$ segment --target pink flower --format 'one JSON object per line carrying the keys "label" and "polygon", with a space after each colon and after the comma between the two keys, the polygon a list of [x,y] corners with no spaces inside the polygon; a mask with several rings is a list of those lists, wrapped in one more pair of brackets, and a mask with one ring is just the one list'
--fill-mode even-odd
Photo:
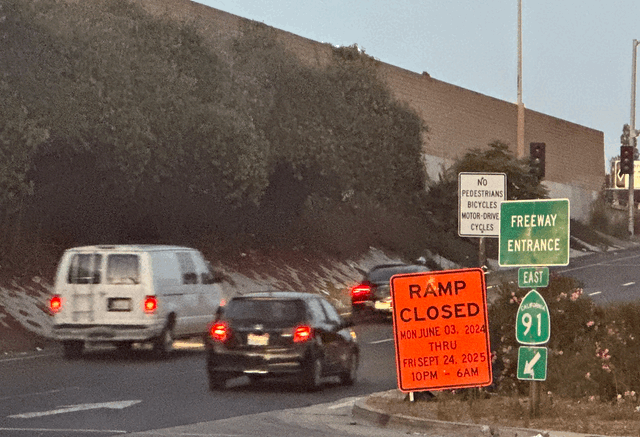
{"label": "pink flower", "polygon": [[570,298],[572,301],[576,301],[583,293],[583,291],[580,287],[579,289],[577,289],[572,293]]}
{"label": "pink flower", "polygon": [[594,321],[590,321],[586,323],[587,327],[591,327],[595,325],[595,322]]}
{"label": "pink flower", "polygon": [[589,372],[587,372],[585,376],[585,377],[587,380],[591,380],[591,373]]}

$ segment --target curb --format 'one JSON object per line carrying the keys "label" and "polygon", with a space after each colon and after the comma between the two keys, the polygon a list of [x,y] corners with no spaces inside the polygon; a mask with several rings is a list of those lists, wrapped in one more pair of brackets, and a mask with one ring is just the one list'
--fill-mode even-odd
{"label": "curb", "polygon": [[383,428],[406,428],[433,433],[438,433],[446,436],[467,437],[490,436],[511,437],[605,437],[597,435],[560,431],[551,431],[499,426],[492,426],[479,424],[456,422],[450,422],[431,419],[425,419],[397,414],[390,414],[367,405],[367,400],[371,397],[387,395],[392,392],[397,392],[397,390],[390,391],[371,395],[357,400],[352,407],[352,416],[364,420]]}

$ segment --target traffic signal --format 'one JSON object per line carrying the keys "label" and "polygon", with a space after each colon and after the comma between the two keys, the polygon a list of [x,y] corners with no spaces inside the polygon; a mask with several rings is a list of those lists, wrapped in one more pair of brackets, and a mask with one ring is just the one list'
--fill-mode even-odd
{"label": "traffic signal", "polygon": [[634,146],[624,145],[620,147],[620,174],[628,174],[630,175],[634,173]]}
{"label": "traffic signal", "polygon": [[545,143],[530,143],[530,172],[535,175],[539,178],[543,178],[545,175]]}
{"label": "traffic signal", "polygon": [[630,141],[631,134],[630,132],[630,128],[629,124],[624,124],[623,127],[623,132],[620,138],[620,139],[622,146],[628,146],[632,145]]}

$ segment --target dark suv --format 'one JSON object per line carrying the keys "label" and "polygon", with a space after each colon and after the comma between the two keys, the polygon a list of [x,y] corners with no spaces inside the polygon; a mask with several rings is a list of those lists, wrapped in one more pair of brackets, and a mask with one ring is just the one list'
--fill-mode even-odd
{"label": "dark suv", "polygon": [[206,367],[210,390],[223,389],[228,379],[246,374],[253,380],[266,376],[295,376],[306,389],[314,390],[319,388],[324,377],[337,375],[344,385],[354,384],[359,362],[359,349],[351,323],[344,319],[330,303],[320,296],[309,293],[281,292],[258,292],[235,297],[229,301],[211,326],[206,341]]}
{"label": "dark suv", "polygon": [[391,316],[392,312],[392,302],[390,286],[390,278],[394,275],[398,274],[424,272],[431,271],[425,265],[414,264],[395,263],[378,265],[365,273],[360,283],[350,288],[350,292],[352,304],[352,310],[355,315],[364,311]]}

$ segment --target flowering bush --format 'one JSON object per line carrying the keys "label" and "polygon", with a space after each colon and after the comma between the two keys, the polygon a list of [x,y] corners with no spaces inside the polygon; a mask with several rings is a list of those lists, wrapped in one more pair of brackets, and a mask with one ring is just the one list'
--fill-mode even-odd
{"label": "flowering bush", "polygon": [[[631,401],[636,399],[636,393],[640,391],[640,366],[637,366],[640,334],[640,304],[630,303],[619,305],[598,306],[588,296],[584,295],[580,284],[572,278],[551,274],[549,287],[537,289],[545,300],[549,309],[551,324],[551,335],[548,345],[547,379],[542,383],[545,391],[568,397],[606,400]],[[517,284],[504,283],[498,296],[489,309],[490,332],[494,361],[494,386],[499,391],[516,391],[523,394],[528,392],[529,381],[517,380],[518,343],[515,334],[516,315],[520,302],[529,290],[518,288]]]}

